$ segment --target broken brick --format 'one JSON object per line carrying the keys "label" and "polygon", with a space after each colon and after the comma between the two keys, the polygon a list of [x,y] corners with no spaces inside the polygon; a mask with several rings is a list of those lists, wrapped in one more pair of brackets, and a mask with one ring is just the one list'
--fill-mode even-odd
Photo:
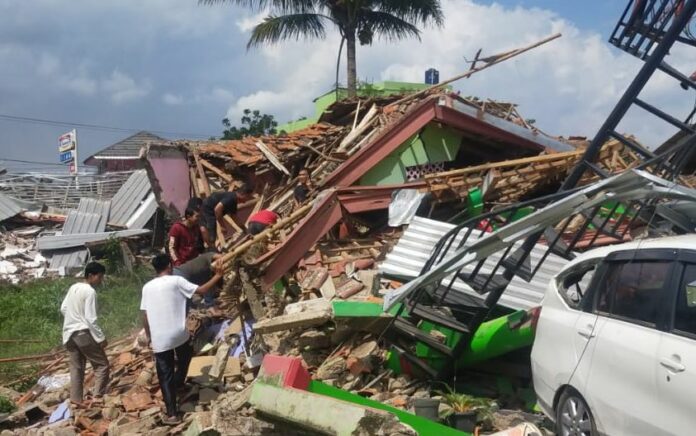
{"label": "broken brick", "polygon": [[124,408],[127,412],[147,409],[154,403],[153,399],[148,390],[143,388],[140,386],[136,386],[122,396],[122,401]]}

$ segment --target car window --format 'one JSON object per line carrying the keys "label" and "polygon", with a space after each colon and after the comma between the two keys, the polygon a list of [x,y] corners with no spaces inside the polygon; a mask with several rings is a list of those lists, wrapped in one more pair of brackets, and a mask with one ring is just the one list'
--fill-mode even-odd
{"label": "car window", "polygon": [[562,273],[557,280],[557,286],[562,297],[571,308],[579,309],[582,300],[585,295],[596,269],[599,259],[593,259],[581,263]]}
{"label": "car window", "polygon": [[687,265],[684,270],[684,274],[681,283],[677,299],[674,318],[674,330],[692,335],[696,335],[696,265]]}
{"label": "car window", "polygon": [[656,324],[660,298],[665,283],[668,279],[672,264],[672,261],[635,261],[631,262],[611,262],[608,266],[607,273],[599,287],[595,303],[595,308],[598,312],[610,314],[629,321],[635,321],[652,325]]}

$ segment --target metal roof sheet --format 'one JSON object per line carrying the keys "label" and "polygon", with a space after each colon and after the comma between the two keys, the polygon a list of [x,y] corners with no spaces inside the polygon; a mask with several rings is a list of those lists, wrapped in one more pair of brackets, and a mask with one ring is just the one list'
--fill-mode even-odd
{"label": "metal roof sheet", "polygon": [[23,211],[35,208],[40,208],[39,206],[30,202],[20,200],[9,196],[3,193],[0,193],[0,222],[10,218],[18,214]]}
{"label": "metal roof sheet", "polygon": [[38,250],[52,250],[76,247],[81,247],[88,243],[92,243],[105,241],[111,238],[117,238],[138,236],[150,233],[152,231],[145,229],[136,229],[132,230],[126,230],[106,232],[76,234],[41,237],[37,239],[36,246]]}
{"label": "metal roof sheet", "polygon": [[154,193],[152,191],[142,203],[138,209],[130,216],[125,226],[129,229],[143,229],[155,213],[158,207]]}
{"label": "metal roof sheet", "polygon": [[[108,223],[118,226],[132,228],[143,228],[141,227],[132,227],[128,225],[129,221],[141,205],[142,200],[152,192],[151,185],[145,170],[138,170],[133,173],[114,196],[111,201],[111,208]],[[157,207],[155,203],[155,207],[147,218],[146,223],[152,215]]]}
{"label": "metal roof sheet", "polygon": [[[77,210],[70,211],[63,227],[62,235],[73,235],[103,232],[106,226],[106,223],[109,212],[110,202],[88,198],[82,198]],[[81,267],[87,261],[88,251],[84,248],[81,247],[62,250],[56,252],[51,259],[50,268],[58,268],[63,267],[67,268],[76,267]],[[52,241],[50,236],[47,241]]]}
{"label": "metal roof sheet", "polygon": [[[424,265],[427,261],[438,240],[456,225],[436,221],[421,217],[415,217],[412,221],[397,244],[379,267],[380,273],[406,281],[411,280],[419,276]],[[533,279],[529,282],[515,276],[497,304],[514,309],[527,309],[539,306],[550,280],[569,262],[565,259],[551,253]],[[457,279],[452,286],[452,291],[464,293],[482,302],[486,296],[479,294],[462,281]],[[538,243],[531,254],[532,265],[536,265],[546,251],[547,247]],[[500,253],[489,257],[487,261],[481,269],[482,273],[490,273],[500,257]],[[461,240],[461,235],[451,246],[447,253],[454,253]],[[467,242],[473,243],[480,232],[474,231]],[[472,264],[465,267],[463,272],[471,272],[476,265]],[[448,285],[452,275],[442,280],[443,285]],[[519,241],[512,250],[513,252],[523,241]]]}

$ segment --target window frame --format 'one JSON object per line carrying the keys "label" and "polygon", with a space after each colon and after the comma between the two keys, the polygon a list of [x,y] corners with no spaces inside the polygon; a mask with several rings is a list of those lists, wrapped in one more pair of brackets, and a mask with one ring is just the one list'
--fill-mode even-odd
{"label": "window frame", "polygon": [[696,333],[693,333],[681,330],[675,328],[676,320],[677,305],[681,290],[685,284],[684,279],[687,266],[696,266],[696,250],[690,250],[684,249],[680,251],[678,258],[678,266],[679,270],[673,272],[673,285],[671,294],[668,299],[669,305],[666,328],[664,332],[692,340],[696,340]]}
{"label": "window frame", "polygon": [[[670,311],[675,311],[675,305],[670,303],[673,299],[674,290],[681,276],[679,269],[681,265],[678,261],[681,250],[659,248],[661,249],[640,249],[624,250],[611,253],[603,259],[596,274],[598,278],[601,274],[601,282],[597,280],[592,281],[591,295],[587,299],[586,310],[599,316],[624,322],[656,330],[667,331],[670,324]],[[606,276],[615,265],[622,265],[632,262],[670,262],[667,278],[659,290],[660,295],[658,299],[657,314],[654,323],[611,313],[613,309],[613,303],[610,312],[597,310],[599,291],[598,283],[603,283]],[[612,302],[614,299],[615,289],[610,291]],[[696,252],[694,257],[696,261]]]}
{"label": "window frame", "polygon": [[[556,289],[561,298],[570,309],[580,311],[584,311],[585,303],[593,288],[596,278],[600,272],[600,267],[603,259],[599,257],[584,260],[564,271],[556,277]],[[593,277],[588,284],[585,292],[578,303],[571,301],[567,293],[564,284],[565,279],[577,272],[585,270],[585,275],[591,268],[589,267],[593,267],[594,271]]]}

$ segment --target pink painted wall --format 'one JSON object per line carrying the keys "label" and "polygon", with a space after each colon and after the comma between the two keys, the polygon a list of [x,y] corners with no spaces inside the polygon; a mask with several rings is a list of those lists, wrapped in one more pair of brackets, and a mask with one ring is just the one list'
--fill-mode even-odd
{"label": "pink painted wall", "polygon": [[183,215],[190,196],[191,188],[190,184],[188,160],[184,152],[171,148],[167,150],[158,150],[151,147],[146,157],[147,162],[146,166],[148,171],[148,175],[153,186],[159,204],[167,211],[171,214],[175,212],[178,216]]}

